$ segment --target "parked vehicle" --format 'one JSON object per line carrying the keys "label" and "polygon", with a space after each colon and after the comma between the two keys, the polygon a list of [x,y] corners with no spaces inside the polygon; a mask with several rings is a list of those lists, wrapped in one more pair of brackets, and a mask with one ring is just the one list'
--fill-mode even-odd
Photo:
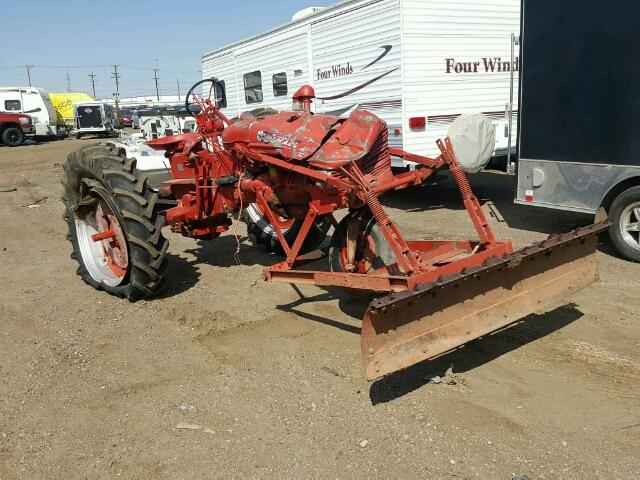
{"label": "parked vehicle", "polygon": [[90,134],[102,136],[116,136],[116,112],[114,106],[98,101],[91,102],[82,102],[74,105],[75,136],[78,139],[85,135]]}
{"label": "parked vehicle", "polygon": [[129,109],[120,109],[120,127],[132,127],[132,119],[133,111]]}
{"label": "parked vehicle", "polygon": [[136,170],[146,177],[149,185],[158,190],[162,195],[165,190],[165,186],[161,183],[171,179],[171,173],[169,167],[169,163],[164,155],[164,151],[155,150],[148,146],[141,134],[137,133],[132,135],[124,135],[118,139],[110,140],[106,144],[113,147],[118,156],[125,158],[131,158],[136,159]]}
{"label": "parked vehicle", "polygon": [[[505,155],[509,142],[509,115],[516,107],[510,108],[510,87],[517,82],[518,58],[511,55],[512,36],[520,30],[520,0],[494,0],[490,2],[452,2],[448,0],[349,0],[321,9],[307,9],[294,16],[295,21],[205,54],[202,59],[203,78],[218,78],[226,97],[219,100],[223,112],[230,118],[259,107],[270,107],[280,111],[290,109],[290,94],[304,84],[312,84],[317,95],[315,113],[346,115],[356,109],[367,109],[387,122],[390,145],[425,155],[438,154],[434,141],[445,136],[453,120],[462,114],[481,112],[490,118],[496,127],[496,152]],[[396,168],[413,164],[394,156],[393,164]]]}
{"label": "parked vehicle", "polygon": [[[194,131],[196,126],[195,118],[191,114],[187,112],[184,105],[177,106],[156,107],[138,112],[141,132],[143,137],[148,140],[156,138]],[[193,106],[195,113],[199,112],[198,106]]]}
{"label": "parked vehicle", "polygon": [[637,32],[640,4],[634,0],[621,0],[608,4],[604,10],[601,2],[594,0],[570,0],[562,2],[523,0],[523,21],[521,43],[522,73],[520,88],[520,116],[517,203],[581,212],[594,213],[602,206],[613,223],[609,232],[614,245],[625,258],[640,262],[640,152],[638,90],[640,83],[640,66],[628,60],[640,54],[640,43]]}
{"label": "parked vehicle", "polygon": [[140,127],[140,119],[139,115],[141,110],[134,110],[131,117],[131,123],[132,121],[131,127],[135,129],[139,129]]}
{"label": "parked vehicle", "polygon": [[59,124],[57,118],[57,114],[49,96],[45,90],[33,87],[0,87],[0,111],[4,111],[27,114],[31,116],[35,131],[35,135],[41,137],[58,137],[62,138],[68,136],[68,130],[64,124]]}
{"label": "parked vehicle", "polygon": [[63,92],[59,93],[49,93],[49,96],[56,112],[57,118],[57,124],[62,125],[64,124],[70,131],[74,126],[74,121],[73,104],[75,103],[95,100],[89,94],[82,92]]}
{"label": "parked vehicle", "polygon": [[32,135],[35,131],[31,117],[25,114],[0,112],[0,143],[13,147],[21,145],[24,141],[26,135]]}

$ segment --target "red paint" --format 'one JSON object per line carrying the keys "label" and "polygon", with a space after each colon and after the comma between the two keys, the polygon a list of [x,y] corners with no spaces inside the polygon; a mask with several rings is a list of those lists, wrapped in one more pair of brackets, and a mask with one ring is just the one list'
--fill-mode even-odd
{"label": "red paint", "polygon": [[96,242],[99,241],[108,239],[113,238],[116,236],[116,232],[112,227],[111,229],[99,232],[91,236],[92,241]]}

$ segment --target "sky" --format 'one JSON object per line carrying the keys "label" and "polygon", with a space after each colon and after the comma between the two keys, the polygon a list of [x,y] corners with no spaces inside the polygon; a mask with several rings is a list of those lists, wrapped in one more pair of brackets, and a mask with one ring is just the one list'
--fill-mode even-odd
{"label": "sky", "polygon": [[287,22],[295,12],[310,6],[324,6],[332,4],[338,0],[237,0],[233,1],[191,0],[128,0],[0,0],[0,16],[2,20],[0,52],[0,86],[28,86],[26,65],[31,65],[31,84],[51,92],[75,91],[93,92],[89,74],[95,74],[96,95],[103,98],[112,97],[116,84],[111,76],[114,64],[119,65],[121,96],[155,95],[154,68],[158,68],[160,95],[177,95],[179,81],[182,94],[200,78],[201,56],[207,52]]}

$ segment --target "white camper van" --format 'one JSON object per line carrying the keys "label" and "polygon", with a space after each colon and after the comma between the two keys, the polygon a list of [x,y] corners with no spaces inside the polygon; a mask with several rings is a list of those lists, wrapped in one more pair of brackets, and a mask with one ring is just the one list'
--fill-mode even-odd
{"label": "white camper van", "polygon": [[[513,43],[520,30],[520,0],[347,0],[324,8],[315,7],[298,12],[290,23],[205,54],[202,59],[203,78],[216,77],[224,83],[223,113],[232,118],[243,112],[268,107],[280,110],[291,108],[291,96],[302,84],[310,84],[315,88],[316,98],[314,108],[316,112],[344,115],[355,109],[367,109],[388,123],[390,145],[423,155],[437,155],[436,139],[445,136],[452,121],[461,114],[483,112],[496,124],[496,152],[506,154],[510,140],[515,147],[515,135],[509,135],[509,124],[516,132],[512,87],[518,83],[519,61]],[[405,162],[395,158],[394,167],[407,166]]]}
{"label": "white camper van", "polygon": [[64,125],[57,125],[57,115],[54,107],[47,92],[41,88],[29,87],[0,87],[0,111],[5,111],[29,114],[33,120],[36,136],[49,137],[49,136],[66,137],[69,133]]}

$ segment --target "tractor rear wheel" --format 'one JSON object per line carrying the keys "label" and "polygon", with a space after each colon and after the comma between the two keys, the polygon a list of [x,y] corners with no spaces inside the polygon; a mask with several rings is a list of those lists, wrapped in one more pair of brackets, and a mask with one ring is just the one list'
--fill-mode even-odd
{"label": "tractor rear wheel", "polygon": [[77,271],[84,281],[95,288],[132,301],[153,296],[162,289],[166,264],[166,254],[169,241],[160,233],[165,221],[157,208],[158,193],[148,185],[147,178],[136,170],[136,160],[121,158],[113,147],[101,144],[93,144],[72,152],[65,163],[63,180],[64,191],[63,198],[66,208],[64,216],[69,228],[68,238],[72,246],[71,257],[79,263]]}
{"label": "tractor rear wheel", "polygon": [[[278,253],[284,253],[275,231],[269,220],[256,203],[252,203],[245,208],[243,214],[243,218],[247,225],[247,232],[255,237],[255,243],[263,245],[267,250]],[[316,218],[314,226],[310,230],[304,243],[301,249],[301,253],[309,252],[319,247],[322,242],[326,237],[327,232],[330,226],[330,216],[324,215]],[[302,226],[303,219],[290,219],[282,217],[276,214],[278,221],[278,226],[281,230],[286,241],[291,246],[295,240]]]}

